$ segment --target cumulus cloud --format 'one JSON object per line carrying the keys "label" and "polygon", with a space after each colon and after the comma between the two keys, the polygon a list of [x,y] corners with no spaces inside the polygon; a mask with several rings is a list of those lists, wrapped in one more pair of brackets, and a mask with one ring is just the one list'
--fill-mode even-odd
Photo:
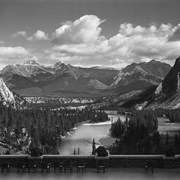
{"label": "cumulus cloud", "polygon": [[93,15],[86,15],[73,22],[70,21],[66,22],[53,33],[52,39],[53,47],[51,51],[51,57],[58,57],[62,60],[68,60],[71,64],[92,65],[100,64],[108,66],[121,67],[133,62],[150,61],[148,60],[155,59],[165,61],[170,63],[173,62],[176,57],[180,55],[180,40],[177,39],[177,35],[179,34],[180,30],[180,23],[176,26],[169,24],[162,24],[158,26],[157,24],[153,23],[148,27],[144,27],[140,25],[134,26],[133,24],[127,23],[120,24],[119,33],[108,39],[104,37],[101,33],[102,29],[100,26],[104,21]]}
{"label": "cumulus cloud", "polygon": [[96,43],[100,40],[105,38],[104,37],[100,35],[101,31],[101,28],[98,26],[105,21],[100,20],[97,16],[91,15],[86,15],[82,17],[73,22],[69,21],[65,22],[62,26],[57,29],[56,30],[53,35],[53,43],[56,44],[77,44],[86,43],[90,44],[92,43]]}
{"label": "cumulus cloud", "polygon": [[30,50],[28,50],[23,47],[0,47],[0,68],[1,68],[6,65],[8,64],[12,64],[21,63],[25,61],[25,60],[32,59],[37,59],[37,57],[36,57],[32,54]]}
{"label": "cumulus cloud", "polygon": [[34,34],[34,38],[37,40],[48,40],[49,39],[47,34],[44,34],[46,33],[40,30],[36,30],[38,31]]}
{"label": "cumulus cloud", "polygon": [[27,35],[26,31],[20,31],[18,32],[14,34],[13,33],[13,37],[16,37],[14,38],[19,37],[27,37]]}
{"label": "cumulus cloud", "polygon": [[[124,23],[120,24],[118,33],[111,37],[107,39],[102,33],[101,24],[105,22],[105,21],[94,15],[85,15],[74,21],[67,21],[61,24],[61,26],[54,31],[51,36],[44,32],[45,31],[38,30],[33,34],[28,37],[26,31],[20,31],[14,34],[13,37],[24,37],[29,41],[52,40],[52,48],[46,51],[38,57],[40,57],[47,63],[53,62],[59,60],[70,63],[74,65],[91,66],[97,65],[101,65],[120,68],[134,62],[149,61],[152,59],[155,59],[173,64],[175,59],[180,55],[180,23],[175,26],[169,23],[167,24],[159,24],[153,23],[148,26],[136,25],[129,23]],[[21,56],[20,53],[13,56],[9,58],[12,60],[16,58],[16,57]],[[31,51],[24,49],[25,50],[31,55]],[[0,58],[2,56],[0,52]],[[23,52],[23,49],[20,50]],[[26,53],[26,57],[28,56]]]}
{"label": "cumulus cloud", "polygon": [[162,24],[158,27],[154,25],[151,25],[151,26],[147,28],[139,26],[133,27],[133,25],[131,24],[124,24],[120,26],[120,29],[119,34],[122,35],[122,38],[126,39],[123,46],[128,48],[131,59],[134,59],[135,61],[140,60],[138,61],[145,60],[149,60],[153,58],[160,60],[166,60],[170,61],[174,60],[178,55],[179,57],[180,49],[180,41],[170,41],[170,38],[175,35],[174,34],[177,30],[177,26],[174,27],[170,24]]}
{"label": "cumulus cloud", "polygon": [[44,31],[38,30],[31,36],[28,36],[26,31],[20,31],[12,35],[12,36],[16,38],[19,37],[23,37],[27,39],[28,41],[37,40],[49,40],[48,33],[47,35]]}
{"label": "cumulus cloud", "polygon": [[48,33],[47,35],[44,31],[38,30],[31,36],[23,36],[27,38],[26,39],[29,41],[36,40],[49,40]]}

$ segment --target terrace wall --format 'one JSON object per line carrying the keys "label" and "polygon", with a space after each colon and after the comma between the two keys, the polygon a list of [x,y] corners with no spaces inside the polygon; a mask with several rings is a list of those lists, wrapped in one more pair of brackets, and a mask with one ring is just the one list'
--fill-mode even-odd
{"label": "terrace wall", "polygon": [[[109,166],[114,168],[118,167],[125,168],[123,167],[130,168],[136,167],[143,168],[146,162],[152,160],[155,168],[180,168],[180,155],[176,155],[175,157],[166,157],[162,155],[110,155],[108,161],[109,159]],[[22,161],[20,162],[30,161],[28,162],[34,161],[38,162],[40,166],[42,161],[51,162],[58,161],[71,160],[75,165],[77,161],[82,160],[87,163],[87,167],[95,167],[96,163],[96,159],[95,156],[91,155],[90,156],[78,155],[65,156],[59,155],[44,155],[41,157],[31,157],[27,155],[0,155],[0,163],[4,162],[10,162],[13,164],[12,165],[16,166],[17,162]]]}

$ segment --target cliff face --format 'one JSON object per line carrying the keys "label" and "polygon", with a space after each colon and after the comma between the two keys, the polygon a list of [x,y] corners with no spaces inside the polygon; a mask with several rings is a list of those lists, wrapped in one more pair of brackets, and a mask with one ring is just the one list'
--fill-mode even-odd
{"label": "cliff face", "polygon": [[180,57],[178,58],[177,58],[174,65],[165,78],[158,86],[155,91],[154,94],[155,99],[147,106],[147,108],[154,109],[158,108],[169,109],[175,109],[180,108]]}
{"label": "cliff face", "polygon": [[174,95],[179,87],[178,88],[179,84],[179,80],[178,82],[180,70],[180,57],[178,58],[177,58],[175,63],[174,65],[165,78],[162,82],[162,93],[166,95],[166,96],[170,96]]}
{"label": "cliff face", "polygon": [[26,108],[28,104],[28,102],[23,98],[19,96],[9,89],[4,81],[2,77],[0,77],[0,103],[1,103],[6,106],[11,106],[15,108],[19,107],[20,108]]}
{"label": "cliff face", "polygon": [[15,98],[13,94],[6,85],[3,80],[1,76],[0,78],[0,100],[4,105],[8,105],[10,104],[14,106],[15,104]]}
{"label": "cliff face", "polygon": [[[138,95],[137,95],[135,100],[136,104],[135,103],[130,107],[134,106],[142,109],[142,108],[149,109],[179,109],[180,107],[180,58],[179,56],[176,60],[174,65],[169,72],[165,77],[164,80],[161,81],[157,87],[155,85],[154,89],[148,89]],[[130,104],[130,100],[128,103]]]}
{"label": "cliff face", "polygon": [[180,88],[180,72],[178,72],[177,77],[177,91],[179,94]]}

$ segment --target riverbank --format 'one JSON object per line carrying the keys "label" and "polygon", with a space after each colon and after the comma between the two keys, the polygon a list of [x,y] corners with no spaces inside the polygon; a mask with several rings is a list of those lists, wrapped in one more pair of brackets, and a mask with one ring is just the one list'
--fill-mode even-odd
{"label": "riverbank", "polygon": [[[89,121],[84,121],[75,125],[77,126],[74,128],[64,136],[58,148],[59,153],[62,155],[72,155],[74,154],[74,150],[77,151],[77,149],[80,149],[80,155],[90,155],[92,152],[92,145],[93,139],[95,140],[96,144],[96,146],[102,145],[106,147],[112,146],[116,139],[110,137],[109,134],[109,130],[111,127],[112,120],[114,122],[118,119],[119,115],[116,114],[118,113],[113,111],[108,114],[108,119],[110,120],[103,122],[93,123]],[[125,119],[124,117],[123,120]]]}
{"label": "riverbank", "polygon": [[[62,155],[71,155],[74,153],[74,149],[76,149],[76,152],[79,147],[80,151],[80,155],[90,155],[92,152],[92,143],[94,138],[97,147],[98,146],[102,144],[107,145],[109,145],[109,139],[107,144],[104,141],[104,136],[106,140],[105,140],[107,143],[107,139],[109,132],[110,126],[110,121],[106,122],[100,123],[88,123],[90,122],[83,123],[75,128],[77,128],[77,129],[73,131],[65,138],[64,138],[59,147],[59,153]],[[103,139],[102,143],[98,140]]]}
{"label": "riverbank", "polygon": [[114,142],[115,144],[116,138],[110,137],[111,136],[107,136],[105,137],[101,137],[103,138],[99,139],[99,142],[106,148],[107,148],[113,145]]}
{"label": "riverbank", "polygon": [[[101,139],[98,139],[96,144],[99,145],[99,144],[105,146],[103,147],[107,148],[113,145],[114,142],[115,144],[116,138],[111,137],[109,134],[104,135],[106,136],[99,138]],[[98,126],[96,127],[101,126],[109,125],[109,126],[111,125],[111,121],[104,121],[106,122],[91,123],[85,123],[81,125],[86,126]]]}
{"label": "riverbank", "polygon": [[[163,137],[163,142],[165,142],[166,134],[168,132],[170,140],[169,140],[170,142],[172,138],[174,143],[174,136],[175,134],[179,134],[180,130],[180,123],[171,123],[168,118],[160,117],[162,118],[158,118],[158,125],[159,123],[158,129],[160,133],[164,138]],[[107,148],[113,145],[113,142],[114,144],[116,140],[117,139],[112,137],[108,135],[99,139],[100,144],[101,144],[106,148]],[[120,119],[123,121],[125,121],[126,117],[125,116],[121,116]]]}
{"label": "riverbank", "polygon": [[180,130],[180,123],[174,122],[175,123],[170,122],[170,121],[169,119],[164,117],[160,117],[159,119],[158,117],[158,130],[160,133],[161,134],[166,134],[168,132],[169,135],[179,134]]}

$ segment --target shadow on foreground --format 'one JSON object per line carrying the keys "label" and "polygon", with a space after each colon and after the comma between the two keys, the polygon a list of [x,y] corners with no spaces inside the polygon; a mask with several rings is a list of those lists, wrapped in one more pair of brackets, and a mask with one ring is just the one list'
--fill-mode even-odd
{"label": "shadow on foreground", "polygon": [[0,174],[0,179],[13,180],[22,180],[20,179],[27,180],[31,180],[29,179],[38,180],[43,180],[47,179],[56,180],[62,179],[63,180],[77,180],[81,179],[88,180],[97,180],[101,179],[106,180],[144,180],[148,179],[161,180],[167,180],[171,179],[175,180],[179,180],[180,176],[180,169],[155,169],[155,171],[153,174],[149,173],[147,174],[145,173],[143,168],[110,168],[104,173],[98,173],[97,174],[96,169],[90,168],[84,173],[76,173],[76,171],[75,171],[71,173],[56,173],[52,172],[48,173],[19,173],[17,174],[15,169],[10,172],[11,173],[6,173]]}

